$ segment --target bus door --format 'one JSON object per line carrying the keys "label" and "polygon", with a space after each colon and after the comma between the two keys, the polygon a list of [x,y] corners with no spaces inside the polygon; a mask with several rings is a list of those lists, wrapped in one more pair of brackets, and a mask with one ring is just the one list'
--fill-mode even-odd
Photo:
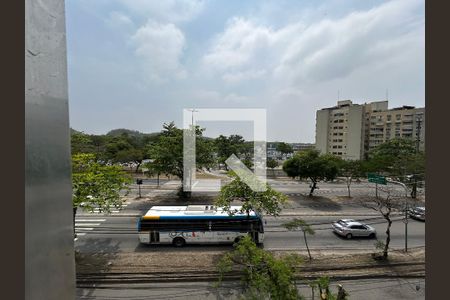
{"label": "bus door", "polygon": [[159,243],[160,241],[160,236],[159,231],[150,231],[150,243]]}
{"label": "bus door", "polygon": [[259,233],[256,231],[252,231],[250,234],[252,239],[255,243],[259,243]]}

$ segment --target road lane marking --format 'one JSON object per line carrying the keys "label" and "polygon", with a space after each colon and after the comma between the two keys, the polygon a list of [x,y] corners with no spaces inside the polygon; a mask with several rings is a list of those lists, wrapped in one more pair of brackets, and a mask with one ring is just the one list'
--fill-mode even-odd
{"label": "road lane marking", "polygon": [[80,226],[98,226],[101,224],[99,223],[75,223],[75,227]]}
{"label": "road lane marking", "polygon": [[106,221],[106,219],[76,219],[76,222],[102,222]]}

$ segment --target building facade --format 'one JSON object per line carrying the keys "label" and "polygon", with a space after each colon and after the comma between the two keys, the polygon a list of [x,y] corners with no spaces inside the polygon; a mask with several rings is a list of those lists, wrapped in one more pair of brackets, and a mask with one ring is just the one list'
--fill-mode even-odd
{"label": "building facade", "polygon": [[317,111],[316,116],[316,149],[323,153],[328,153],[352,160],[362,159],[367,156],[368,152],[380,144],[394,138],[406,138],[416,140],[419,136],[419,149],[423,150],[425,142],[425,108],[417,108],[410,106],[388,109],[388,101],[380,101],[362,104],[355,104],[350,100],[338,101],[336,106],[322,109]]}

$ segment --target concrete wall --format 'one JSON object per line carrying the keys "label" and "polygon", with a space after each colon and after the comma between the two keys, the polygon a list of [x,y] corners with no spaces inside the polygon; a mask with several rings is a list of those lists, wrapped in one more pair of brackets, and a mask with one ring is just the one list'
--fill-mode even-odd
{"label": "concrete wall", "polygon": [[321,152],[323,154],[327,153],[328,149],[328,129],[330,125],[329,124],[329,111],[327,110],[318,110],[316,113],[316,129],[315,144],[315,148]]}
{"label": "concrete wall", "polygon": [[75,273],[71,187],[70,142],[67,84],[66,45],[64,0],[25,0],[25,7],[25,127],[25,240],[25,262],[26,266],[25,285],[26,299],[48,300],[75,299]]}

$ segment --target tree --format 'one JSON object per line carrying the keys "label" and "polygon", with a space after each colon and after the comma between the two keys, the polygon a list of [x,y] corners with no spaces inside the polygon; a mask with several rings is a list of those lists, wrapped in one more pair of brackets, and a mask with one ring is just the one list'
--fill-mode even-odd
{"label": "tree", "polygon": [[311,256],[307,241],[307,240],[306,234],[313,235],[315,234],[315,232],[309,224],[308,224],[303,220],[296,218],[295,217],[292,221],[284,223],[281,225],[290,231],[292,231],[300,229],[303,233],[304,239],[308,254],[309,258],[309,260],[312,260],[312,256]]}
{"label": "tree", "polygon": [[363,162],[358,160],[341,160],[339,163],[339,175],[345,177],[347,187],[348,191],[348,197],[351,198],[351,194],[350,187],[354,179],[359,178],[365,176],[365,170]]}
{"label": "tree", "polygon": [[371,171],[384,173],[398,181],[408,184],[413,185],[411,195],[414,199],[416,196],[416,182],[425,180],[425,153],[416,147],[416,143],[412,140],[401,138],[397,138],[388,141],[378,146],[369,153],[369,160],[368,165]]}
{"label": "tree", "polygon": [[215,205],[224,209],[222,210],[229,212],[230,214],[237,213],[238,211],[231,210],[231,203],[234,201],[242,201],[242,209],[238,212],[246,213],[248,217],[251,210],[260,214],[264,213],[273,216],[277,216],[282,209],[282,205],[286,202],[287,198],[284,194],[274,190],[266,183],[266,191],[254,191],[244,182],[237,176],[233,174],[233,180],[228,184],[222,187]]}
{"label": "tree", "polygon": [[228,137],[221,135],[215,139],[214,142],[217,153],[218,158],[218,162],[225,165],[225,168],[228,172],[228,168],[225,162],[232,154],[234,154],[239,157],[242,152],[245,145],[245,141],[242,136],[238,135],[231,135]]}
{"label": "tree", "polygon": [[157,185],[159,188],[159,183],[160,183],[159,179],[161,174],[164,173],[165,169],[164,165],[160,162],[156,160],[151,160],[153,161],[144,164],[144,167],[148,169],[147,173],[146,171],[147,176],[152,177],[150,176],[157,175]]}
{"label": "tree", "polygon": [[283,142],[277,143],[276,150],[282,153],[283,154],[293,153],[293,149],[291,145]]}
{"label": "tree", "polygon": [[304,151],[298,152],[290,159],[284,162],[283,169],[291,178],[299,177],[300,179],[309,178],[312,182],[309,196],[311,197],[314,191],[317,187],[317,182],[321,180],[332,180],[336,178],[339,170],[339,159],[335,156],[328,154],[321,155],[320,152],[314,149],[309,149]]}
{"label": "tree", "polygon": [[143,159],[145,158],[144,154],[141,149],[130,148],[129,149],[123,150],[118,151],[115,156],[114,161],[116,162],[123,163],[132,162],[136,165],[135,168],[135,173],[137,173],[141,164]]}
{"label": "tree", "polygon": [[267,167],[272,169],[272,171],[275,178],[275,173],[274,168],[278,167],[279,165],[278,161],[274,159],[270,158],[267,161]]}
{"label": "tree", "polygon": [[123,172],[122,168],[118,166],[110,166],[99,163],[94,154],[87,154],[82,153],[72,155],[72,186],[73,214],[74,230],[75,228],[75,217],[77,209],[80,205],[84,209],[93,211],[96,206],[100,212],[110,213],[112,207],[119,208],[122,206],[122,201],[119,193],[123,190],[129,191],[128,185],[131,183],[131,178]]}
{"label": "tree", "polygon": [[374,197],[368,196],[360,200],[362,205],[363,206],[374,210],[381,214],[387,223],[386,234],[386,239],[383,245],[383,257],[385,260],[388,256],[389,246],[391,238],[390,233],[390,229],[392,224],[391,215],[392,211],[396,209],[401,210],[405,202],[405,198],[398,193],[393,187],[388,185],[379,187],[379,193],[378,197]]}
{"label": "tree", "polygon": [[278,299],[283,300],[298,299],[302,299],[296,287],[295,277],[295,271],[301,262],[301,258],[295,255],[290,255],[277,259],[269,252],[257,247],[255,243],[247,236],[239,241],[234,250],[224,255],[219,261],[217,266],[219,273],[219,280],[217,286],[221,283],[225,274],[235,270],[243,273],[241,282],[243,291],[242,295],[244,299]]}
{"label": "tree", "polygon": [[90,136],[82,132],[81,132],[71,129],[71,152],[74,153],[87,153],[92,152],[94,151],[94,147],[91,140]]}
{"label": "tree", "polygon": [[[150,145],[148,155],[160,167],[159,171],[169,174],[175,175],[183,181],[184,175],[183,152],[183,130],[177,128],[173,122],[163,124],[163,129],[157,141]],[[196,140],[196,167],[198,168],[211,166],[214,162],[213,149],[213,143],[202,136],[204,129],[202,129],[197,126],[195,130]],[[189,197],[190,193],[183,190],[182,186],[179,195],[182,197]]]}
{"label": "tree", "polygon": [[120,193],[123,190],[129,190],[128,186],[131,182],[131,178],[118,166],[110,166],[99,163],[94,154],[74,154],[72,157],[72,179],[73,201],[73,207],[76,208],[82,204],[83,209],[92,210],[97,207],[100,212],[110,212],[112,207],[116,208],[120,208],[122,204]]}
{"label": "tree", "polygon": [[369,153],[369,170],[389,174],[389,176],[394,177],[399,181],[404,181],[407,174],[414,172],[416,160],[416,150],[414,141],[402,138],[396,138],[398,139],[393,139],[379,145],[371,151]]}
{"label": "tree", "polygon": [[312,289],[313,294],[312,299],[314,299],[314,290],[317,288],[319,291],[319,296],[321,300],[346,300],[349,295],[339,283],[338,288],[338,292],[335,296],[330,290],[330,281],[329,277],[324,276],[326,277],[321,277],[313,281],[310,285]]}

